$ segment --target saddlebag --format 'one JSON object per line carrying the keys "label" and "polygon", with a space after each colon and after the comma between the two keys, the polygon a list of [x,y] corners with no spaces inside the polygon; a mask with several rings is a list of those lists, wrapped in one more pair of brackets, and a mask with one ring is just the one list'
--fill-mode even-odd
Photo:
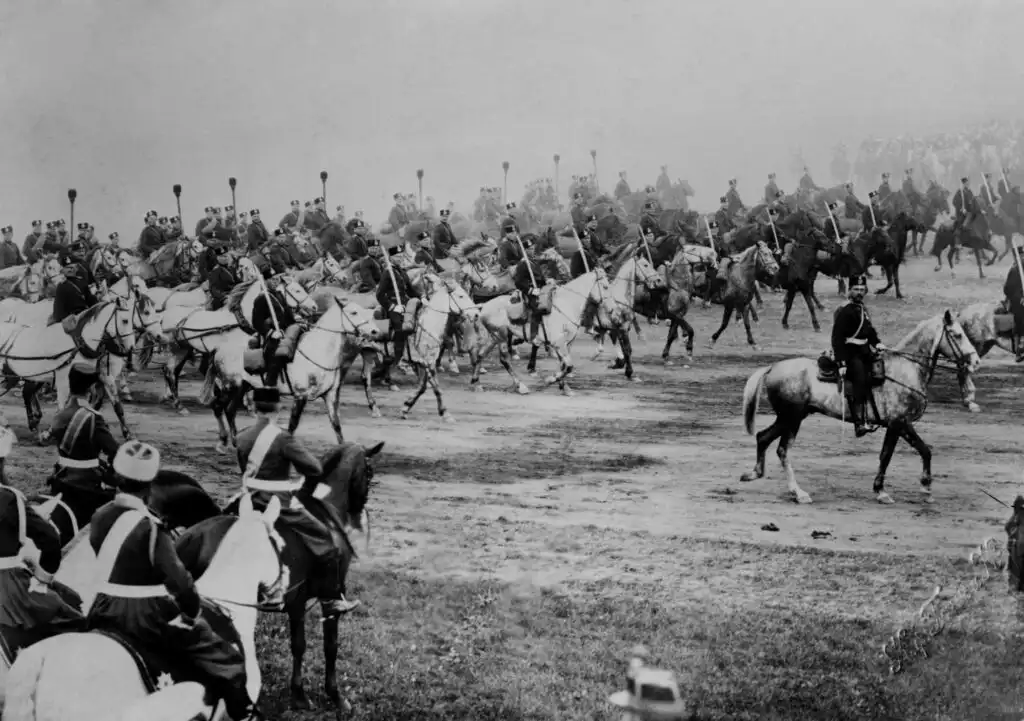
{"label": "saddlebag", "polygon": [[510,303],[507,309],[507,314],[510,322],[517,324],[521,324],[525,322],[526,318],[526,307],[521,294],[517,289],[510,294]]}
{"label": "saddlebag", "polygon": [[286,329],[275,353],[275,357],[285,359],[290,362],[294,357],[298,342],[303,331],[303,326],[297,322]]}
{"label": "saddlebag", "polygon": [[253,349],[249,348],[243,352],[243,367],[246,373],[253,375],[260,375],[265,369],[264,352],[262,348]]}
{"label": "saddlebag", "polygon": [[839,366],[834,359],[832,351],[825,351],[819,357],[817,362],[818,368],[818,380],[827,383],[837,383],[839,380]]}

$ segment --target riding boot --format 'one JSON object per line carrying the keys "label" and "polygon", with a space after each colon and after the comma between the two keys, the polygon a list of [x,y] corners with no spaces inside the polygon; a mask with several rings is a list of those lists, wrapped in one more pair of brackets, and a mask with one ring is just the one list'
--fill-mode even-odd
{"label": "riding boot", "polygon": [[855,436],[859,438],[869,433],[870,431],[866,424],[866,403],[862,401],[853,401],[851,404],[851,414],[853,417]]}
{"label": "riding boot", "polygon": [[264,374],[264,385],[271,388],[276,387],[278,382],[282,360],[273,355],[265,361],[266,363]]}
{"label": "riding boot", "polygon": [[341,569],[341,560],[335,555],[329,559],[324,560],[321,567],[320,588],[320,600],[322,612],[325,619],[336,617],[348,613],[360,605],[358,600],[350,601],[346,599],[342,590],[343,584]]}
{"label": "riding boot", "polygon": [[1019,363],[1024,361],[1024,335],[1019,334],[1015,334],[1014,339],[1014,345],[1016,352],[1015,362]]}
{"label": "riding boot", "polygon": [[536,312],[531,312],[529,328],[529,342],[533,344],[537,344],[537,338],[539,330],[539,318]]}

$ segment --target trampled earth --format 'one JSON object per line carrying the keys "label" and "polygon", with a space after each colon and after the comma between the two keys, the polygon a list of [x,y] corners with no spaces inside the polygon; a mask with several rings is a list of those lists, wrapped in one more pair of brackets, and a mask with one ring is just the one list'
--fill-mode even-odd
{"label": "trampled earth", "polygon": [[[606,367],[610,350],[598,361],[589,338],[576,342],[572,399],[530,378],[533,393],[519,397],[493,356],[479,393],[469,391],[469,374],[439,376],[455,425],[442,424],[427,393],[406,422],[397,418],[411,379],[397,393],[378,391],[385,418],[371,420],[354,377],[342,411],[347,439],[385,443],[370,501],[372,534],[350,576],[349,590],[365,604],[342,623],[340,674],[357,719],[616,719],[605,698],[620,687],[630,647],[643,642],[652,651],[652,663],[676,670],[694,717],[722,719],[981,719],[1024,718],[1020,686],[1022,646],[1017,606],[1002,577],[993,576],[960,605],[951,626],[900,674],[892,677],[881,644],[942,585],[947,592],[976,573],[965,556],[988,535],[1003,541],[1008,512],[980,491],[1010,502],[1021,487],[1020,409],[1024,372],[998,349],[983,361],[977,380],[980,415],[963,408],[953,374],[939,371],[919,431],[934,452],[934,505],[919,502],[917,453],[901,442],[887,476],[895,506],[877,505],[871,492],[882,434],[856,439],[836,421],[815,417],[806,421],[790,455],[798,479],[815,503],[798,507],[786,494],[785,477],[771,449],[764,480],[738,482],[754,463],[754,440],[743,431],[740,405],[744,381],[758,367],[792,355],[816,356],[828,346],[835,281],[820,279],[816,290],[829,309],[820,315],[825,331],[815,335],[802,302],[795,304],[789,332],[780,327],[782,296],[768,293],[754,332],[762,350],[750,350],[736,321],[712,351],[706,343],[721,319],[721,307],[690,309],[697,335],[695,360],[666,367],[659,360],[667,327],[642,324],[644,338],[634,343],[639,384]],[[129,423],[139,437],[162,448],[168,466],[190,472],[221,497],[239,489],[236,459],[215,453],[216,425],[211,413],[195,404],[202,380],[188,371],[181,392],[192,414],[183,418],[157,403],[164,383],[155,367],[133,379]],[[925,317],[978,300],[997,300],[1008,265],[991,268],[982,281],[966,257],[955,279],[914,258],[904,269],[905,301],[871,295],[867,302],[884,340],[892,345]],[[268,616],[262,625],[263,708],[269,719],[320,718],[287,710],[288,639],[284,616]],[[22,440],[8,469],[15,484],[40,484],[53,463],[53,451],[32,447],[19,398],[7,397],[2,409]],[[310,615],[306,686],[322,707],[318,618]],[[334,437],[320,407],[311,404],[299,433],[319,451]],[[772,421],[762,413],[758,430]]]}

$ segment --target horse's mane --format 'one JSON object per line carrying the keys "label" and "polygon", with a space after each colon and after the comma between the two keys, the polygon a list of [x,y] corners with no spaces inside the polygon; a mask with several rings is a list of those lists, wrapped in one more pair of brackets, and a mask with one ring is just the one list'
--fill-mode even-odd
{"label": "horse's mane", "polygon": [[628,260],[634,257],[635,246],[629,243],[623,243],[608,256],[607,260],[608,268],[607,273],[610,278],[615,278]]}
{"label": "horse's mane", "polygon": [[224,307],[232,312],[239,311],[241,301],[250,288],[256,282],[256,280],[242,282],[234,287],[227,297]]}
{"label": "horse's mane", "polygon": [[496,244],[489,238],[485,238],[469,237],[460,242],[451,249],[450,255],[458,261],[465,262],[471,260],[471,256],[485,250],[488,254],[496,249]]}
{"label": "horse's mane", "polygon": [[558,280],[562,283],[568,281],[571,277],[571,269],[556,247],[548,247],[537,256],[538,260],[545,260],[555,267],[556,272],[559,276]]}

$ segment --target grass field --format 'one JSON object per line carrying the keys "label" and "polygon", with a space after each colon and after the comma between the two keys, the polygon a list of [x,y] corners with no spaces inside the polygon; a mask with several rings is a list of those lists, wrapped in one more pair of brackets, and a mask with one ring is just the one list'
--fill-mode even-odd
{"label": "grass field", "polygon": [[[358,385],[351,386],[344,409],[347,437],[367,444],[385,439],[370,505],[373,537],[350,574],[350,591],[365,604],[342,623],[340,676],[357,719],[617,719],[605,697],[621,687],[631,646],[645,643],[655,664],[676,670],[694,719],[1023,719],[1021,610],[998,573],[967,596],[954,591],[980,571],[966,562],[967,552],[989,535],[1001,538],[1008,512],[979,492],[982,488],[1009,502],[1021,484],[1020,371],[1005,354],[992,353],[977,378],[980,415],[961,407],[954,378],[939,374],[919,431],[934,450],[935,504],[926,507],[917,497],[918,457],[901,444],[887,476],[896,506],[875,504],[870,490],[882,437],[854,438],[829,419],[809,419],[790,454],[798,477],[815,502],[797,507],[786,495],[782,472],[770,454],[767,478],[745,485],[737,480],[754,462],[753,439],[744,433],[739,411],[743,382],[755,368],[793,354],[817,355],[828,343],[827,333],[814,334],[802,305],[793,312],[789,333],[779,328],[781,297],[769,294],[755,333],[763,350],[746,349],[741,326],[730,329],[713,352],[703,348],[720,319],[720,309],[692,311],[699,349],[693,363],[664,369],[658,361],[666,327],[644,327],[645,338],[635,344],[641,383],[633,384],[595,360],[590,340],[577,343],[576,398],[565,399],[546,389],[522,398],[505,391],[508,379],[493,360],[481,393],[469,392],[467,375],[441,377],[456,426],[443,426],[426,398],[406,423],[396,418],[407,391],[379,394],[386,418],[369,419]],[[214,454],[215,422],[205,410],[184,419],[155,404],[160,376],[150,370],[134,382],[140,402],[129,407],[130,421],[141,438],[164,446],[169,465],[190,471],[221,495],[239,487],[232,459]],[[905,301],[873,296],[867,301],[886,342],[893,344],[920,320],[950,307],[999,296],[1006,265],[980,281],[965,264],[954,283],[924,260],[911,260],[904,272]],[[284,617],[268,616],[261,622],[260,655],[266,683],[262,705],[268,718],[290,720],[324,718],[319,617],[309,617],[306,685],[319,711],[289,712],[287,690],[291,662]],[[892,676],[881,646],[929,597],[937,584],[945,588],[936,608],[953,608],[948,625],[901,674]],[[53,460],[47,453],[22,446],[10,472],[14,478],[43,478]],[[299,434],[321,448],[332,437],[325,417],[311,410]],[[25,439],[23,410],[11,400],[5,415]],[[824,279],[818,294],[834,308],[834,284]],[[200,383],[193,375],[182,387],[183,397],[196,397]],[[821,315],[827,332],[832,309]]]}

